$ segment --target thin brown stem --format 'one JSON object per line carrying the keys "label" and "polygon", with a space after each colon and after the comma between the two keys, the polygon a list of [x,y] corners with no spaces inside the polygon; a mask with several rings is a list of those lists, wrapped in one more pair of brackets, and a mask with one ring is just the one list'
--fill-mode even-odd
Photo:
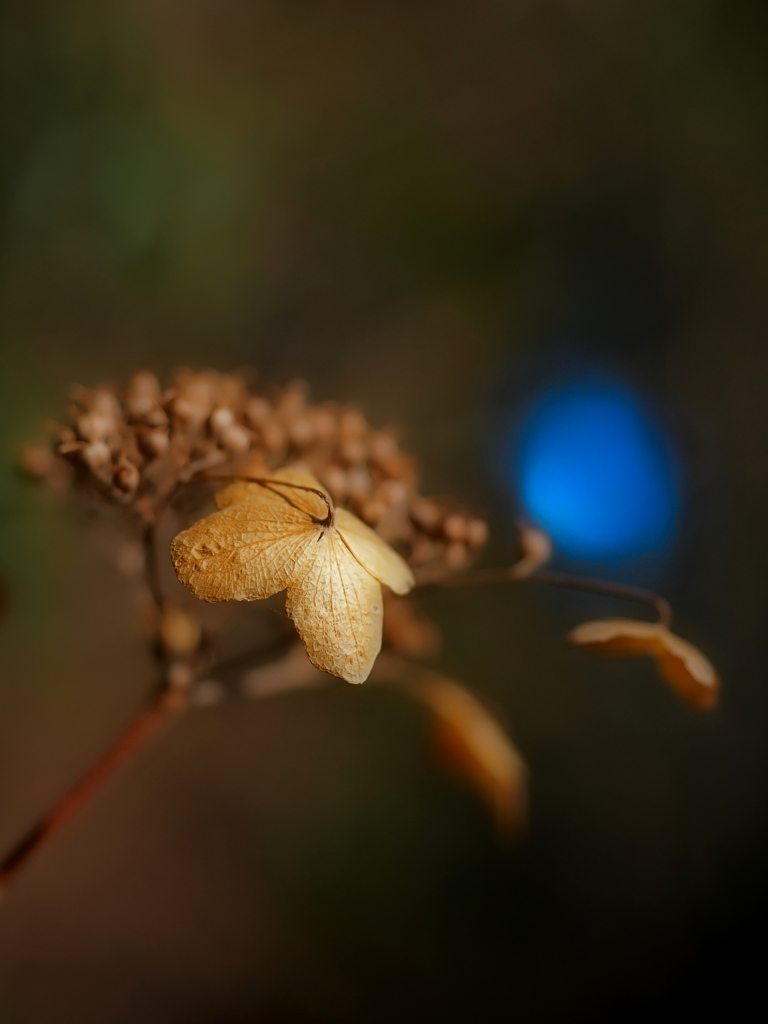
{"label": "thin brown stem", "polygon": [[27,833],[10,851],[0,863],[0,898],[4,895],[8,886],[28,864],[32,858],[46,846],[77,811],[95,795],[126,761],[169,721],[186,706],[186,696],[172,689],[165,689],[139,714],[116,741],[96,762]]}
{"label": "thin brown stem", "polygon": [[[222,479],[238,480],[257,483],[269,489],[275,486],[286,487],[313,493],[322,499],[326,506],[327,512],[326,517],[322,518],[310,515],[310,519],[318,525],[327,526],[334,525],[335,511],[333,502],[325,492],[318,488],[270,478],[233,474],[214,474],[204,478],[209,480]],[[282,497],[291,504],[293,504],[288,497],[277,492]]]}
{"label": "thin brown stem", "polygon": [[519,575],[518,565],[509,567],[472,571],[443,576],[433,579],[425,578],[419,582],[421,586],[459,587],[484,585],[505,582],[537,583],[643,603],[653,608],[658,617],[659,624],[666,628],[670,626],[672,619],[672,609],[666,599],[647,589],[605,580],[598,580],[550,570],[538,570],[523,576]]}

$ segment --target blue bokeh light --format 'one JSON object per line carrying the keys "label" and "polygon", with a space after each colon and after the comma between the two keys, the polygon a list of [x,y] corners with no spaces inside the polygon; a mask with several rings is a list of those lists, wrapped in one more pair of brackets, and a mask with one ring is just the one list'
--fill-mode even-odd
{"label": "blue bokeh light", "polygon": [[630,389],[616,379],[581,379],[549,388],[528,408],[522,428],[514,441],[517,486],[526,516],[549,532],[560,551],[575,558],[611,561],[669,551],[677,531],[681,502],[679,475],[672,445],[647,408]]}

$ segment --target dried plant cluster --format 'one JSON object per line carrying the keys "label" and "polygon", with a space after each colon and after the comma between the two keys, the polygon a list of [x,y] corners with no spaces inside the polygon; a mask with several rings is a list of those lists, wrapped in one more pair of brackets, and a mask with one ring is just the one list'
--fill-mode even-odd
{"label": "dried plant cluster", "polygon": [[[232,694],[259,699],[286,690],[328,684],[333,678],[393,685],[428,709],[438,750],[484,797],[500,830],[511,834],[523,825],[526,807],[524,762],[494,712],[464,686],[418,663],[439,651],[440,632],[406,595],[416,586],[474,586],[507,581],[525,581],[602,593],[651,605],[659,622],[613,619],[581,624],[568,637],[569,642],[598,653],[647,654],[676,693],[698,709],[715,705],[719,682],[713,668],[696,648],[670,632],[671,610],[662,598],[637,588],[568,576],[541,568],[551,556],[549,537],[531,526],[520,526],[520,560],[505,569],[468,569],[488,539],[487,522],[450,501],[421,496],[416,462],[400,450],[394,431],[373,429],[356,407],[308,404],[305,386],[294,382],[265,396],[252,393],[241,375],[179,370],[165,389],[149,371],[138,372],[125,387],[74,388],[68,424],[48,423],[53,442],[23,449],[22,468],[60,493],[75,491],[119,527],[115,549],[120,568],[136,577],[149,605],[152,643],[161,676],[145,709],[106,753],[0,864],[1,889],[90,794],[163,723],[187,707],[211,705]],[[220,641],[226,637],[227,618],[206,616],[204,602],[259,601],[285,591],[285,607],[296,628],[261,637],[257,646],[225,660]]]}
{"label": "dried plant cluster", "polygon": [[48,423],[55,438],[54,446],[29,446],[22,454],[23,466],[61,490],[70,480],[121,506],[143,523],[153,523],[179,486],[213,470],[261,476],[290,463],[302,462],[318,479],[337,505],[347,507],[388,541],[398,545],[411,565],[441,562],[452,568],[464,567],[485,544],[489,533],[483,518],[465,513],[455,502],[424,498],[418,491],[419,474],[415,461],[401,451],[394,431],[372,429],[358,408],[330,403],[308,405],[306,385],[296,381],[265,396],[250,393],[242,376],[185,370],[178,371],[165,389],[151,372],[138,372],[123,390],[106,385],[95,389],[73,388],[69,424]]}

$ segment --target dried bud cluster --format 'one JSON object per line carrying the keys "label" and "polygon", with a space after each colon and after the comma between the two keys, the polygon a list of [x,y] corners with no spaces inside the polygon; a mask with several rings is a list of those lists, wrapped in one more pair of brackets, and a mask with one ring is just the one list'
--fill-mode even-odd
{"label": "dried bud cluster", "polygon": [[165,389],[151,372],[138,372],[124,389],[106,385],[94,389],[74,388],[67,425],[49,424],[55,438],[52,454],[50,447],[30,445],[21,454],[23,468],[62,490],[70,476],[149,523],[179,485],[213,469],[220,475],[238,472],[245,465],[249,474],[303,461],[331,494],[337,506],[345,506],[401,550],[412,564],[443,563],[453,569],[466,565],[488,540],[485,520],[463,512],[445,501],[425,498],[418,493],[418,472],[414,460],[402,452],[392,431],[374,430],[356,408],[331,404],[309,405],[305,385],[296,381],[268,395],[251,394],[241,376],[178,370]]}

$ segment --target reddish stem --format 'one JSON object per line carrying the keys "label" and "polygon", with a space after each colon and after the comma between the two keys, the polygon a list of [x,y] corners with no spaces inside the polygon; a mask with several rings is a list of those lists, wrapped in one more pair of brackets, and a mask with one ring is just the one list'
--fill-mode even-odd
{"label": "reddish stem", "polygon": [[172,717],[186,706],[186,698],[176,691],[165,689],[133,721],[116,741],[92,767],[73,785],[46,815],[42,817],[12,849],[0,863],[0,898],[19,872],[24,869],[32,857],[52,839],[66,823],[115,773],[118,769]]}

